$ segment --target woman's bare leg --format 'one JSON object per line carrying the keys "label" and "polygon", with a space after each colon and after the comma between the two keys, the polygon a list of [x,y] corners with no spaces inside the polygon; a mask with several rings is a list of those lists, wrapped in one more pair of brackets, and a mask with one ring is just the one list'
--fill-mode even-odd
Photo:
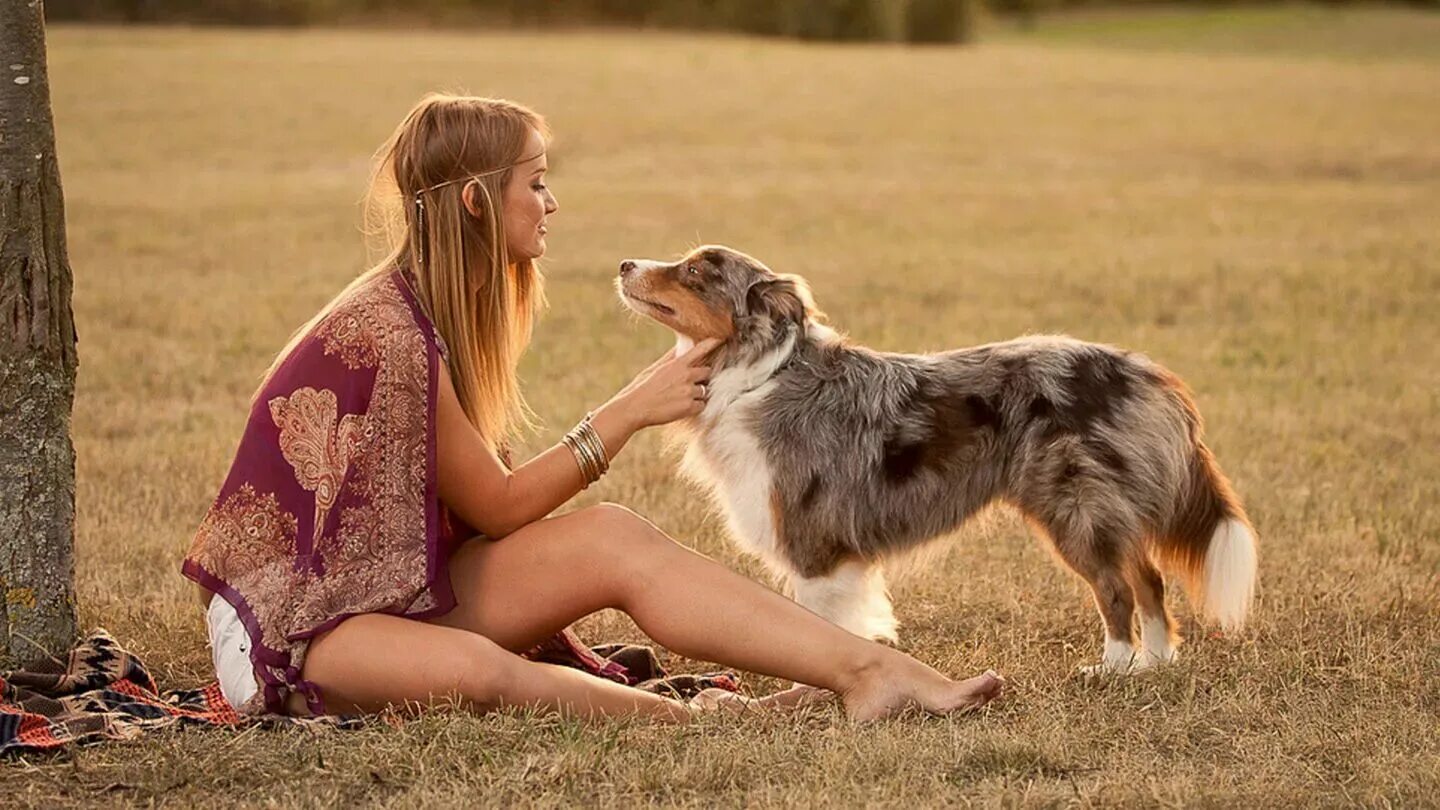
{"label": "woman's bare leg", "polygon": [[957,683],[904,654],[849,633],[769,589],[673,542],[654,526],[623,507],[602,505],[529,525],[499,541],[467,542],[453,557],[449,570],[459,606],[433,622],[478,633],[513,651],[525,650],[582,617],[605,607],[624,609],[651,638],[683,655],[829,689],[843,696],[853,716],[878,717],[912,703],[938,713],[980,705],[997,695],[1003,682],[991,673]]}
{"label": "woman's bare leg", "polygon": [[[369,712],[412,703],[426,704],[437,699],[452,699],[468,710],[482,712],[505,706],[529,706],[587,718],[637,715],[677,722],[690,716],[691,710],[679,702],[588,675],[570,668],[527,661],[473,632],[380,614],[368,614],[350,618],[312,642],[301,673],[320,688],[329,713]],[[292,696],[292,713],[304,706],[297,696]]]}

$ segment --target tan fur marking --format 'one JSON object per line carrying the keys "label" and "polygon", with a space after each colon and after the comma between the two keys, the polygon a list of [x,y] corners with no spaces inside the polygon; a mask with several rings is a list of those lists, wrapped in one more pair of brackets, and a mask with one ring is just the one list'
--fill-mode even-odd
{"label": "tan fur marking", "polygon": [[1157,539],[1157,550],[1167,569],[1181,573],[1186,588],[1192,595],[1196,594],[1203,578],[1206,556],[1216,528],[1224,520],[1233,518],[1250,525],[1230,484],[1218,467],[1211,452],[1202,443],[1191,460],[1190,479],[1185,490],[1185,499],[1166,530]]}
{"label": "tan fur marking", "polygon": [[735,330],[733,320],[729,312],[720,312],[713,309],[687,290],[676,285],[676,297],[665,303],[675,309],[681,322],[687,329],[687,334],[696,339],[715,338],[726,339],[733,335]]}
{"label": "tan fur marking", "polygon": [[682,285],[676,282],[670,273],[649,273],[634,291],[641,296],[671,308],[676,312],[672,319],[663,319],[656,314],[656,320],[673,320],[668,325],[697,340],[709,338],[727,339],[734,334],[735,328],[731,311],[719,311],[711,307]]}
{"label": "tan fur marking", "polygon": [[784,509],[781,494],[778,490],[772,490],[770,501],[773,533],[777,547],[784,547]]}

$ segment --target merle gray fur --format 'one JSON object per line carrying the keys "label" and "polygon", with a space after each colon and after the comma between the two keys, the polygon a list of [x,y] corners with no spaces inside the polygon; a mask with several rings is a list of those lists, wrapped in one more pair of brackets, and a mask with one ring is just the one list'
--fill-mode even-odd
{"label": "merle gray fur", "polygon": [[730,306],[735,332],[715,358],[715,376],[787,352],[764,383],[764,398],[751,411],[749,427],[768,461],[776,513],[776,551],[800,578],[824,577],[848,560],[881,561],[955,529],[977,511],[996,500],[1012,504],[1045,531],[1063,559],[1093,586],[1109,638],[1132,640],[1131,619],[1137,600],[1144,614],[1163,618],[1166,633],[1174,635],[1156,562],[1169,562],[1192,578],[1201,575],[1207,548],[1220,522],[1246,518],[1202,440],[1200,416],[1179,378],[1141,354],[1063,337],[1034,337],[927,355],[876,352],[849,342],[818,323],[808,291],[798,277],[777,275],[752,258],[726,248],[700,248],[680,264],[691,291],[708,306]]}

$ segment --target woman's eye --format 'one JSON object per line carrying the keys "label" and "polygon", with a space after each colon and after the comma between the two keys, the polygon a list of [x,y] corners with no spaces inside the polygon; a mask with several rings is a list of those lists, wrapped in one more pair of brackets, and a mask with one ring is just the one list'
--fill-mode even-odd
{"label": "woman's eye", "polygon": [[532,185],[532,189],[538,192],[546,190],[547,186],[544,184],[537,184],[533,186]]}

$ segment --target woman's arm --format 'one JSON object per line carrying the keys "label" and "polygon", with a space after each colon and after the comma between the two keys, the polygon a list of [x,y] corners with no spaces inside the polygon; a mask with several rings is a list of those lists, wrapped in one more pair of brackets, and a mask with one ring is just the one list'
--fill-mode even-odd
{"label": "woman's arm", "polygon": [[[586,482],[570,450],[559,443],[513,470],[507,470],[491,448],[465,416],[447,369],[441,364],[437,406],[437,468],[439,495],[445,504],[469,525],[495,540],[545,516],[577,494]],[[699,364],[719,342],[706,340],[678,358],[669,353],[639,375],[637,379],[593,413],[592,423],[612,460],[637,430],[698,413],[705,403],[697,397],[700,382],[708,379],[709,368]]]}

